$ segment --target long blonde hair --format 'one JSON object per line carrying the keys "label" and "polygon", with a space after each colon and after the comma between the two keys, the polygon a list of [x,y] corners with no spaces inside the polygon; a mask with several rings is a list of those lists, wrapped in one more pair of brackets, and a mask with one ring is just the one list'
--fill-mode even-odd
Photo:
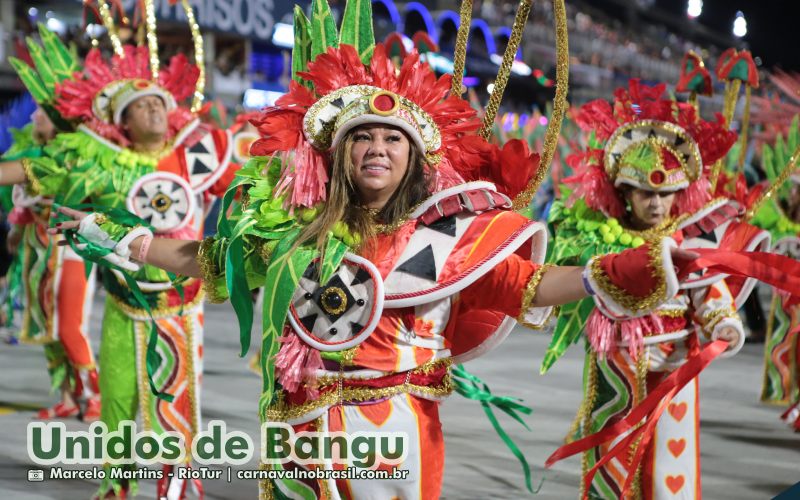
{"label": "long blonde hair", "polygon": [[[356,129],[350,130],[333,151],[331,173],[327,188],[328,198],[320,213],[301,233],[297,241],[298,246],[306,242],[315,240],[318,251],[322,253],[326,244],[328,234],[337,222],[342,221],[348,226],[350,233],[358,238],[363,248],[377,233],[372,215],[363,209],[353,178],[354,166],[351,157],[351,153]],[[378,213],[377,217],[383,224],[391,224],[399,220],[430,194],[431,183],[430,168],[425,157],[413,141],[409,140],[409,154],[408,167],[398,187],[384,206]]]}

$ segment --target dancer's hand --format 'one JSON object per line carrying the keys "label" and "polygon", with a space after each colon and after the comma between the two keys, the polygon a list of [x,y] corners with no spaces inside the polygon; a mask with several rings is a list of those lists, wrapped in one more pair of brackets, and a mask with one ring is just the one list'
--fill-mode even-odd
{"label": "dancer's hand", "polygon": [[58,223],[53,227],[48,228],[48,233],[53,234],[63,233],[65,231],[78,228],[82,219],[91,214],[67,207],[62,206],[58,208],[57,212],[52,212],[54,218],[58,212],[73,219]]}
{"label": "dancer's hand", "polygon": [[675,268],[676,274],[679,280],[682,281],[689,274],[683,271],[693,261],[700,257],[698,253],[693,251],[684,249],[677,247],[670,248],[673,265]]}
{"label": "dancer's hand", "polygon": [[728,347],[727,345],[726,351],[730,351],[740,344],[740,333],[737,329],[727,326],[720,329],[716,337],[719,340],[724,340],[728,342]]}

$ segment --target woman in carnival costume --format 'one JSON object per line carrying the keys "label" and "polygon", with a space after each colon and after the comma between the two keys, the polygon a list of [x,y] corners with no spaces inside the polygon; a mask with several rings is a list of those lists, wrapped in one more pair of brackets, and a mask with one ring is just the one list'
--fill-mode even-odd
{"label": "woman in carnival costume", "polygon": [[[542,370],[546,371],[583,332],[589,341],[584,373],[584,399],[569,440],[585,438],[560,449],[548,463],[583,450],[584,498],[700,498],[698,388],[696,374],[684,376],[675,372],[703,369],[695,365],[711,360],[699,349],[703,342],[720,339],[728,342],[724,356],[734,355],[744,343],[743,327],[736,312],[756,283],[751,280],[708,272],[689,276],[681,285],[681,291],[656,307],[653,313],[633,319],[620,317],[585,300],[562,308]],[[707,172],[736,142],[736,134],[728,131],[721,119],[710,123],[700,118],[693,103],[680,103],[662,97],[666,86],[646,87],[633,79],[629,89],[617,89],[613,103],[601,100],[586,103],[577,113],[576,122],[591,135],[588,149],[569,158],[577,173],[566,181],[562,200],[555,204],[548,219],[556,235],[549,261],[561,264],[583,265],[595,255],[639,246],[649,239],[670,235],[684,246],[730,250],[765,250],[770,242],[768,234],[733,218],[740,213],[738,205],[724,197],[712,200]],[[626,442],[618,428],[621,421],[631,418],[631,430],[643,416],[632,417],[647,398],[656,403],[659,391],[668,386],[675,391],[662,401],[664,413],[652,414],[635,438]]]}
{"label": "woman in carnival costume", "polygon": [[[410,437],[410,449],[400,468],[409,472],[402,481],[268,479],[261,485],[265,497],[350,498],[437,498],[441,490],[444,454],[438,403],[453,391],[451,365],[487,353],[511,331],[516,319],[525,324],[541,326],[553,306],[593,295],[598,306],[624,314],[626,301],[649,298],[636,312],[648,312],[678,292],[678,275],[694,255],[677,250],[671,238],[652,240],[621,255],[596,256],[587,268],[544,266],[545,228],[508,208],[540,166],[522,141],[510,141],[501,151],[479,135],[475,111],[451,89],[450,76],[439,77],[412,52],[397,71],[382,46],[371,46],[371,35],[356,37],[344,30],[338,47],[317,47],[318,55],[297,73],[288,93],[256,121],[263,137],[250,150],[255,157],[238,175],[237,187],[245,186],[241,210],[233,220],[220,218],[219,234],[200,243],[129,236],[121,223],[98,228],[93,217],[64,207],[61,211],[77,219],[60,226],[90,248],[110,239],[125,243],[106,250],[189,276],[203,275],[212,298],[229,298],[239,316],[243,346],[248,346],[252,316],[251,287],[266,286],[261,340],[263,389],[258,408],[262,422],[285,422],[298,431],[397,431]],[[349,8],[345,10],[343,26],[369,26],[352,18],[370,13]],[[298,36],[298,40],[335,40],[335,25],[325,35]],[[290,470],[304,467],[293,463],[265,465]],[[320,467],[330,470],[345,467],[327,460]],[[307,19],[294,20],[301,35]]]}
{"label": "woman in carnival costume", "polygon": [[[168,66],[160,69],[156,43],[138,47],[121,44],[110,16],[106,23],[115,54],[106,62],[97,48],[89,52],[82,69],[58,40],[34,57],[35,70],[16,60],[13,65],[38,102],[54,116],[62,130],[48,145],[43,156],[2,165],[2,184],[26,183],[31,193],[53,197],[58,204],[79,205],[87,201],[111,217],[120,212],[141,224],[117,249],[124,257],[128,240],[143,234],[188,240],[201,238],[205,203],[226,189],[236,170],[230,160],[233,146],[228,132],[202,126],[194,111],[200,109],[204,80],[201,66],[190,63],[182,53],[172,58]],[[200,380],[202,372],[203,291],[199,280],[174,281],[174,276],[154,267],[137,265],[107,251],[101,280],[108,293],[105,305],[100,355],[102,407],[101,420],[111,432],[139,414],[145,431],[178,433],[184,440],[188,468],[192,439],[200,425]],[[185,480],[166,475],[172,468],[165,465],[164,480],[158,482],[158,495],[182,499],[190,489],[200,490],[199,481],[188,488]],[[100,496],[125,496],[136,492],[136,481],[112,479],[110,473],[101,485]],[[197,50],[202,41],[189,5],[185,4]],[[154,16],[146,15],[147,39],[155,43]],[[108,227],[105,214],[93,218],[97,227]],[[181,105],[194,95],[192,107]],[[152,2],[144,2],[145,9],[153,9]],[[105,2],[98,2],[102,13]]]}
{"label": "woman in carnival costume", "polygon": [[[88,335],[88,320],[93,292],[93,274],[87,279],[83,260],[71,249],[52,244],[61,239],[47,234],[50,214],[50,204],[40,196],[30,196],[22,186],[13,186],[12,197],[14,208],[7,219],[13,224],[10,238],[18,242],[17,248],[20,253],[21,279],[24,296],[20,341],[43,344],[53,389],[60,388],[62,400],[50,408],[40,410],[37,417],[41,419],[65,418],[79,415],[83,421],[91,422],[100,418],[100,399],[96,366]],[[2,158],[6,161],[41,157],[45,146],[56,134],[55,126],[43,110],[38,107],[31,116],[31,123],[15,135],[15,142]],[[47,31],[45,41],[55,36]]]}

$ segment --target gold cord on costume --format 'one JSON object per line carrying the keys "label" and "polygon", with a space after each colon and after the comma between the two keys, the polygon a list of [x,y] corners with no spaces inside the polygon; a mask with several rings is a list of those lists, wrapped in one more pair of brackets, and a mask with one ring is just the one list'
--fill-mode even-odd
{"label": "gold cord on costume", "polygon": [[[580,409],[580,419],[582,428],[581,437],[585,437],[592,434],[593,419],[592,415],[597,395],[598,385],[597,365],[598,361],[597,353],[592,350],[587,358],[588,370],[584,400]],[[582,499],[585,495],[585,485],[583,479],[590,469],[589,465],[590,453],[594,453],[594,449],[586,450],[582,455],[582,478],[580,484],[580,495]]]}
{"label": "gold cord on costume", "polygon": [[796,169],[797,167],[798,160],[800,160],[800,146],[797,147],[792,155],[788,163],[784,168],[780,175],[776,179],[754,204],[751,207],[746,214],[746,220],[749,220],[753,218],[762,204],[776,193],[779,188],[785,183]]}
{"label": "gold cord on costume", "polygon": [[493,125],[511,72],[511,68],[514,61],[517,50],[521,41],[524,30],[531,8],[532,0],[521,0],[518,7],[512,29],[494,85],[483,119],[483,125],[477,134],[487,140],[491,134]]}
{"label": "gold cord on costume", "polygon": [[568,33],[566,21],[566,12],[564,0],[553,0],[555,29],[556,35],[556,89],[552,112],[545,135],[540,164],[535,176],[529,184],[513,201],[513,210],[519,210],[527,207],[547,175],[557,146],[562,123],[566,108],[566,98],[568,90],[569,64]]}
{"label": "gold cord on costume", "polygon": [[745,104],[742,118],[742,122],[740,136],[740,148],[738,162],[739,172],[744,173],[744,163],[747,150],[748,134],[750,115],[751,89],[750,85],[746,85],[745,90]]}
{"label": "gold cord on costume", "polygon": [[192,113],[197,113],[200,109],[204,100],[205,78],[205,68],[204,59],[203,38],[200,29],[195,17],[193,9],[187,0],[182,0],[182,5],[186,14],[192,37],[194,46],[194,54],[195,64],[199,71],[198,77],[191,107]]}
{"label": "gold cord on costume", "polygon": [[121,41],[120,41],[114,21],[109,8],[105,1],[106,0],[98,0],[99,10],[103,23],[108,33],[115,54],[119,57],[124,57],[124,52]]}
{"label": "gold cord on costume", "polygon": [[156,33],[156,18],[155,13],[154,0],[144,0],[145,14],[146,36],[149,54],[149,59],[151,71],[151,79],[154,81],[158,81],[159,67],[158,43]]}
{"label": "gold cord on costume", "polygon": [[460,18],[460,23],[458,31],[454,53],[454,65],[453,76],[451,84],[451,94],[458,96],[462,95],[463,89],[462,85],[465,66],[468,38],[470,27],[473,4],[472,0],[466,0],[461,3]]}
{"label": "gold cord on costume", "polygon": [[[729,129],[733,119],[740,89],[742,81],[735,79],[730,81],[725,81],[725,89],[723,109],[723,117],[725,121],[725,126]],[[710,183],[710,192],[713,194],[716,190],[717,185],[723,166],[723,158],[720,158],[713,166],[711,170]]]}

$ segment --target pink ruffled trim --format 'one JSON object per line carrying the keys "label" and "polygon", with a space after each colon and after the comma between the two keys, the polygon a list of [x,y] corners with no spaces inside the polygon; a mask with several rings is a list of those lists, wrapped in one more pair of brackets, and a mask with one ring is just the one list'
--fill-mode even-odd
{"label": "pink ruffled trim", "polygon": [[[275,359],[275,370],[281,386],[290,393],[296,392],[304,380],[313,382],[315,371],[324,367],[319,351],[310,347],[300,339],[295,332],[290,329],[285,329],[280,339],[282,345]],[[314,398],[318,397],[318,392],[314,387],[314,383],[306,384],[307,397]]]}
{"label": "pink ruffled trim", "polygon": [[598,353],[602,357],[616,349],[615,328],[614,322],[596,309],[591,313],[586,326],[587,336],[593,350]]}
{"label": "pink ruffled trim", "polygon": [[619,330],[620,339],[627,344],[628,352],[634,360],[643,352],[645,331],[659,334],[664,332],[662,320],[655,313],[646,316],[615,321],[610,319],[595,308],[588,319],[586,329],[588,339],[593,350],[603,357],[617,348],[616,334]]}

